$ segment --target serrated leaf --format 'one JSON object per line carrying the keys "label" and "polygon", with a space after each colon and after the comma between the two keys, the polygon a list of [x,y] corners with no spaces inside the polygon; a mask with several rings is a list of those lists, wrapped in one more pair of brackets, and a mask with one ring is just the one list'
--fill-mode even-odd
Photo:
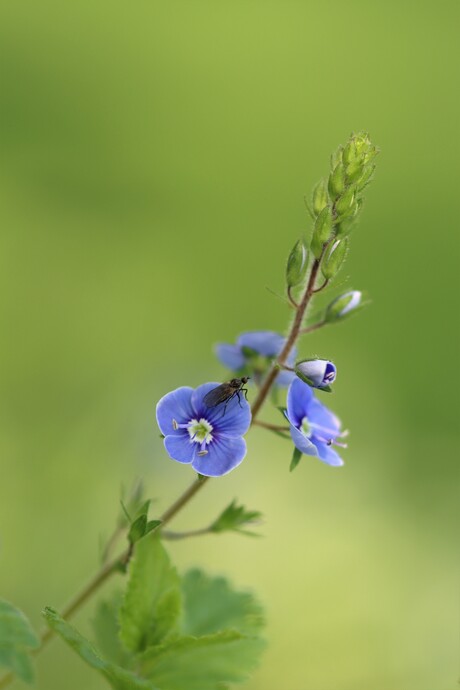
{"label": "serrated leaf", "polygon": [[120,626],[118,618],[122,599],[122,592],[115,592],[110,600],[99,602],[92,623],[96,641],[99,648],[106,659],[126,668],[130,666],[131,661],[131,657],[129,653],[123,646],[120,640],[119,633]]}
{"label": "serrated leaf", "polygon": [[302,452],[296,447],[294,447],[293,454],[291,461],[289,469],[291,473],[297,466],[302,456]]}
{"label": "serrated leaf", "polygon": [[40,643],[39,639],[35,633],[25,615],[18,609],[8,602],[0,599],[0,665],[6,668],[26,682],[31,683],[34,677],[33,667],[29,657],[28,649],[37,648]]}
{"label": "serrated leaf", "polygon": [[257,635],[260,631],[264,624],[263,612],[259,603],[251,593],[237,591],[232,588],[226,579],[219,577],[211,578],[197,568],[186,573],[182,581],[182,586],[184,597],[184,616],[182,630],[185,635],[197,636],[211,634],[224,629],[232,629],[243,634]]}
{"label": "serrated leaf", "polygon": [[58,613],[47,606],[43,613],[44,616],[50,626],[90,667],[96,670],[105,677],[114,690],[160,690],[151,681],[139,677],[131,671],[122,668],[103,659],[87,639],[86,639],[72,626],[60,617]]}
{"label": "serrated leaf", "polygon": [[263,515],[258,511],[249,511],[243,506],[238,506],[235,500],[224,509],[224,510],[212,524],[208,530],[212,532],[235,531],[248,534],[246,531],[241,529],[243,527],[254,523],[260,520]]}
{"label": "serrated leaf", "polygon": [[127,648],[134,652],[141,652],[151,645],[158,644],[168,636],[177,632],[181,605],[181,595],[179,578],[159,538],[149,535],[138,541],[129,566],[129,578],[125,595],[120,612],[120,636]]}
{"label": "serrated leaf", "polygon": [[197,638],[193,637],[184,637],[162,646],[150,649],[139,658],[140,667],[143,673],[161,690],[221,690],[222,684],[243,681],[255,667],[265,643],[260,639],[245,636],[235,631],[225,631]]}

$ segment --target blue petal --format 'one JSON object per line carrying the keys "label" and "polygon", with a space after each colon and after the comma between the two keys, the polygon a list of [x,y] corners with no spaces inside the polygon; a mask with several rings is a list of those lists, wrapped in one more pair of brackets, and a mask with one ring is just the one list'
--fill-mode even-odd
{"label": "blue petal", "polygon": [[281,335],[272,331],[256,331],[252,332],[247,332],[240,335],[236,343],[241,347],[247,347],[266,357],[273,357],[279,354],[287,340]]}
{"label": "blue petal", "polygon": [[180,424],[188,423],[194,416],[191,400],[193,391],[192,387],[181,387],[163,396],[157,404],[156,409],[156,416],[158,425],[162,433],[166,436],[172,433],[173,429],[173,418]]}
{"label": "blue petal", "polygon": [[215,349],[217,357],[223,365],[233,371],[237,371],[243,368],[245,364],[245,358],[239,346],[228,344],[218,344]]}
{"label": "blue petal", "polygon": [[345,463],[343,461],[334,449],[330,446],[326,444],[320,442],[316,442],[316,446],[318,451],[318,456],[320,460],[327,464],[331,466],[341,466]]}
{"label": "blue petal", "polygon": [[302,453],[313,456],[317,456],[318,454],[316,446],[298,429],[291,424],[290,430],[292,439],[295,445]]}
{"label": "blue petal", "polygon": [[280,371],[280,372],[275,380],[274,385],[281,387],[288,387],[292,381],[296,378],[295,372],[285,371]]}
{"label": "blue petal", "polygon": [[203,456],[196,456],[191,466],[199,473],[205,476],[214,477],[225,475],[239,465],[245,457],[247,450],[245,441],[241,437],[235,438],[219,437],[211,442],[207,447],[208,453]]}
{"label": "blue petal", "polygon": [[241,436],[247,432],[251,422],[251,414],[250,407],[245,398],[244,392],[239,392],[239,401],[237,395],[227,403],[223,402],[212,408],[206,406],[203,400],[204,396],[211,390],[221,384],[217,383],[207,383],[197,388],[194,392],[192,398],[192,404],[196,414],[197,419],[204,418],[213,426],[213,435],[217,433],[230,437]]}
{"label": "blue petal", "polygon": [[310,403],[314,398],[312,389],[306,384],[296,377],[289,388],[287,398],[287,408],[289,421],[296,427],[300,427],[301,424],[304,417],[309,417],[309,411]]}
{"label": "blue petal", "polygon": [[173,435],[166,436],[164,440],[164,446],[169,456],[180,463],[189,464],[193,461],[197,449],[199,445],[191,441],[188,431],[180,430]]}
{"label": "blue petal", "polygon": [[313,426],[313,435],[334,440],[340,435],[341,422],[329,409],[315,398],[311,402],[308,408],[308,422]]}

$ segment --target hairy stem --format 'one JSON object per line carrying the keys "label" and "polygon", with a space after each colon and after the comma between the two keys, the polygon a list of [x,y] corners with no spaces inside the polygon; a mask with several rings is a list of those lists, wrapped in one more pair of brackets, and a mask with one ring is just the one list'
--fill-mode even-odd
{"label": "hairy stem", "polygon": [[[296,307],[295,316],[284,346],[276,362],[273,363],[251,407],[252,417],[251,425],[268,426],[264,423],[256,420],[257,415],[264,403],[279,372],[279,368],[284,365],[299,336],[303,333],[320,327],[321,323],[302,331],[302,324],[310,301],[315,292],[315,284],[322,257],[314,260],[306,288],[300,303]],[[124,569],[129,562],[133,553],[131,544],[120,556],[106,563],[102,567],[80,592],[75,595],[61,611],[61,616],[65,619],[71,618],[114,573]],[[208,481],[209,477],[199,476],[163,514],[160,518],[162,522],[162,527],[170,521],[194,496]],[[34,653],[40,652],[46,644],[54,635],[54,631],[49,627],[41,634],[41,645]],[[8,686],[14,679],[14,675],[9,673],[0,679],[0,690]]]}
{"label": "hairy stem", "polygon": [[252,416],[253,422],[261,408],[279,372],[279,365],[284,365],[299,336],[304,317],[315,288],[315,283],[319,268],[322,256],[313,262],[308,283],[301,301],[296,312],[291,328],[284,347],[279,356],[277,363],[273,364],[252,406]]}

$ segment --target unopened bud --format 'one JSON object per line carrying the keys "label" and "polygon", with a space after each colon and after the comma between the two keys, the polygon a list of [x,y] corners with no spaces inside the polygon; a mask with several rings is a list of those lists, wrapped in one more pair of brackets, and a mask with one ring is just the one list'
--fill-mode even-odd
{"label": "unopened bud", "polygon": [[348,247],[348,240],[346,239],[333,241],[327,249],[321,265],[322,275],[328,280],[336,275],[341,267],[346,255]]}
{"label": "unopened bud", "polygon": [[316,220],[311,244],[311,248],[316,258],[320,258],[324,243],[326,243],[330,237],[332,230],[332,211],[330,206],[326,206],[321,212]]}
{"label": "unopened bud", "polygon": [[371,180],[376,166],[370,166],[365,168],[363,173],[357,181],[356,185],[359,191],[362,191],[365,187]]}
{"label": "unopened bud", "polygon": [[331,154],[331,169],[333,169],[342,161],[343,157],[343,147],[339,146],[337,150]]}
{"label": "unopened bud", "polygon": [[325,318],[328,323],[348,317],[350,315],[355,312],[364,305],[362,304],[363,295],[361,291],[349,291],[336,298],[327,308]]}
{"label": "unopened bud", "polygon": [[355,197],[355,187],[350,185],[344,192],[337,200],[335,206],[336,211],[338,215],[345,214],[352,209]]}
{"label": "unopened bud", "polygon": [[320,359],[309,359],[297,363],[295,367],[295,373],[301,380],[312,387],[324,390],[330,390],[330,386],[335,380],[337,371],[335,366],[331,361]]}
{"label": "unopened bud", "polygon": [[326,180],[324,178],[318,182],[313,191],[312,200],[313,212],[315,216],[318,216],[325,206],[327,206],[329,200]]}
{"label": "unopened bud", "polygon": [[308,252],[307,248],[302,240],[298,240],[294,246],[289,256],[286,268],[286,283],[288,288],[293,288],[300,284],[304,279],[308,264]]}
{"label": "unopened bud", "polygon": [[345,172],[343,163],[339,162],[330,174],[328,184],[329,195],[333,201],[343,193],[345,189]]}
{"label": "unopened bud", "polygon": [[346,167],[345,172],[346,178],[348,183],[352,183],[356,181],[361,177],[363,173],[364,167],[363,163],[359,161],[350,163]]}

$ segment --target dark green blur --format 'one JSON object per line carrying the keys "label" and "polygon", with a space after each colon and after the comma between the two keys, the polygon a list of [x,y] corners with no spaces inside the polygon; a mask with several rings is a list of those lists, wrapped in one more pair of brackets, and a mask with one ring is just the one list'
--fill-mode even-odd
{"label": "dark green blur", "polygon": [[[23,608],[37,627],[44,605],[60,607],[98,567],[100,548],[116,521],[120,488],[141,476],[154,502],[150,517],[156,517],[192,480],[192,471],[167,459],[153,416],[157,399],[173,388],[227,377],[211,351],[215,341],[232,341],[242,329],[285,329],[291,316],[285,305],[264,288],[282,292],[286,257],[301,233],[311,227],[302,199],[329,170],[329,154],[354,131],[365,129],[382,150],[345,266],[328,293],[330,299],[349,288],[367,290],[373,305],[356,317],[312,334],[301,346],[301,355],[332,358],[339,370],[334,394],[324,397],[351,430],[345,468],[333,469],[306,457],[290,475],[291,445],[258,429],[248,435],[249,453],[242,466],[226,478],[211,482],[174,523],[178,530],[207,525],[234,498],[265,514],[261,540],[223,534],[173,544],[169,550],[181,569],[197,564],[255,590],[267,608],[269,650],[246,690],[450,690],[457,679],[458,399],[453,378],[458,350],[458,218],[458,3],[333,1],[136,2],[6,2],[0,8],[0,209],[0,596]],[[39,660],[39,689],[96,690],[106,685],[56,640]],[[84,632],[93,611],[90,604],[76,619]]]}

